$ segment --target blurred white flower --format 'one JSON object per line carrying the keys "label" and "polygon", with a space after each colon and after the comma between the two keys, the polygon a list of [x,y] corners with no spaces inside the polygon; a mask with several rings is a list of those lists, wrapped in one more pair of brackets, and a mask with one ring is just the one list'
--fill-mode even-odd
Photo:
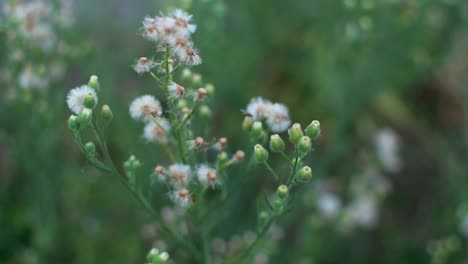
{"label": "blurred white flower", "polygon": [[158,64],[152,60],[145,57],[140,57],[132,67],[140,75],[147,72],[150,72],[152,68],[156,67]]}
{"label": "blurred white flower", "polygon": [[86,96],[90,95],[91,94],[94,98],[95,104],[97,104],[98,100],[96,93],[92,88],[87,85],[82,85],[82,86],[75,88],[71,90],[70,91],[67,96],[67,103],[70,110],[76,114],[80,114],[83,109],[85,108],[84,103]]}
{"label": "blurred white flower", "polygon": [[465,214],[462,218],[459,224],[459,232],[466,238],[468,238],[468,214]]}
{"label": "blurred white flower", "polygon": [[288,109],[286,105],[278,103],[273,103],[269,108],[269,112],[267,116],[266,122],[267,124],[270,128],[272,132],[276,133],[280,133],[286,131],[289,127],[291,123],[291,122]]}
{"label": "blurred white flower", "polygon": [[166,120],[164,119],[158,118],[153,121],[145,125],[144,130],[144,138],[150,142],[165,143],[168,141],[167,134],[169,133],[171,128],[171,124]]}
{"label": "blurred white flower", "polygon": [[342,204],[340,198],[334,194],[329,192],[320,192],[317,199],[317,205],[320,215],[324,217],[324,218],[331,219],[335,218],[340,212],[342,207]]}
{"label": "blurred white flower", "polygon": [[365,229],[371,229],[375,227],[377,223],[379,215],[379,210],[376,199],[369,195],[363,195],[352,202],[352,203],[347,209],[347,213],[349,218],[359,226]]}
{"label": "blurred white flower", "polygon": [[172,164],[168,169],[167,175],[168,175],[170,183],[175,186],[179,186],[188,184],[190,179],[191,174],[191,170],[190,166],[183,164]]}
{"label": "blurred white flower", "polygon": [[400,138],[391,128],[385,128],[380,130],[376,133],[374,138],[376,149],[377,155],[384,169],[390,172],[396,172],[400,170],[401,166],[401,160],[399,155],[400,143]]}
{"label": "blurred white flower", "polygon": [[182,97],[185,93],[185,88],[182,86],[172,81],[169,85],[169,87],[168,88],[170,93],[173,98],[178,98]]}
{"label": "blurred white flower", "polygon": [[186,207],[190,205],[192,201],[191,195],[190,194],[188,190],[184,188],[173,191],[173,192],[170,193],[170,197],[176,205],[183,207]]}
{"label": "blurred white flower", "polygon": [[252,98],[248,104],[246,110],[253,118],[253,120],[257,121],[262,120],[268,117],[272,104],[270,101],[260,97],[255,97],[257,98]]}
{"label": "blurred white flower", "polygon": [[190,34],[194,33],[196,29],[196,25],[190,24],[190,23],[192,16],[186,12],[180,9],[177,9],[172,12],[172,16],[175,20],[175,24],[179,29],[179,30],[183,31],[182,34]]}
{"label": "blurred white flower", "polygon": [[202,165],[197,169],[197,173],[198,179],[203,186],[208,187],[215,188],[219,183],[218,178],[216,170],[212,168],[207,165]]}
{"label": "blurred white flower", "polygon": [[133,119],[148,122],[162,115],[162,108],[160,102],[150,95],[144,95],[133,100],[129,107],[130,114]]}

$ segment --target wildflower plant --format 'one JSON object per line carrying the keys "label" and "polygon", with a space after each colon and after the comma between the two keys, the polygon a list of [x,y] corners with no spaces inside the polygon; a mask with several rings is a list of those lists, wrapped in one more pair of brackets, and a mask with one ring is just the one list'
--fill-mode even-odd
{"label": "wildflower plant", "polygon": [[[304,163],[313,149],[313,143],[320,136],[320,123],[314,120],[304,130],[298,122],[292,125],[287,107],[279,103],[273,103],[260,97],[252,99],[244,111],[243,129],[249,134],[252,156],[241,150],[232,151],[227,138],[210,139],[197,129],[210,113],[209,102],[214,92],[214,85],[203,82],[202,76],[191,71],[188,67],[201,64],[202,60],[191,38],[197,28],[192,21],[192,15],[177,9],[170,14],[144,18],[141,29],[142,38],[153,43],[157,51],[154,56],[137,58],[133,67],[137,74],[151,77],[164,93],[163,99],[150,94],[138,96],[129,105],[129,116],[142,124],[142,136],[148,143],[157,144],[167,155],[168,165],[162,160],[154,161],[154,171],[147,176],[142,176],[142,163],[132,154],[121,169],[114,162],[106,142],[106,131],[114,117],[110,107],[106,104],[100,105],[103,100],[99,98],[101,86],[96,76],[92,76],[87,84],[72,89],[67,96],[67,104],[73,113],[67,122],[77,144],[89,162],[98,169],[117,177],[140,204],[156,220],[159,230],[174,250],[179,248],[179,258],[195,260],[200,263],[208,263],[218,258],[231,263],[244,263],[254,257],[265,258],[258,251],[260,242],[271,230],[274,222],[291,209],[291,204],[298,189],[312,178],[312,170]],[[271,175],[277,189],[266,201],[265,209],[259,212],[256,232],[248,231],[248,238],[240,244],[233,242],[229,250],[214,250],[211,245],[224,239],[218,237],[213,228],[222,218],[225,203],[237,200],[235,196],[242,196],[242,185],[253,173],[251,164],[263,166]],[[158,199],[167,201],[170,206],[163,209],[154,207],[151,201],[153,189],[162,187],[167,190],[163,193],[157,192]],[[273,154],[284,160],[289,172],[284,174],[277,171],[270,164]],[[169,256],[155,249],[148,256],[149,263],[164,263]],[[240,166],[243,175],[232,175],[233,166]],[[152,185],[142,186],[143,178],[149,178]],[[94,139],[89,139],[89,130],[94,134]],[[283,141],[287,137],[291,148]],[[249,162],[243,162],[248,156]],[[175,210],[183,212],[175,214]],[[292,148],[292,154],[287,153]]]}

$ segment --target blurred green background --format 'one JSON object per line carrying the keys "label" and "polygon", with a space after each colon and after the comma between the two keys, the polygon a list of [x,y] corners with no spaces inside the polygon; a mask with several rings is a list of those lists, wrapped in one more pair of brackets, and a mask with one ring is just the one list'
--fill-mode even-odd
{"label": "blurred green background", "polygon": [[[92,73],[98,75],[103,89],[102,97],[112,106],[115,118],[110,131],[110,148],[116,160],[123,161],[131,154],[137,155],[144,164],[142,171],[150,172],[160,157],[158,150],[141,139],[141,127],[130,119],[127,106],[133,97],[154,91],[154,84],[149,77],[140,77],[130,68],[135,59],[153,53],[153,47],[141,39],[137,31],[144,15],[154,15],[176,6],[189,8],[198,27],[194,40],[204,60],[203,65],[192,68],[216,87],[213,109],[213,137],[227,136],[235,148],[243,148],[240,111],[252,97],[261,96],[289,105],[291,118],[305,126],[313,119],[319,119],[323,130],[312,161],[314,180],[295,209],[296,213],[282,223],[284,235],[267,263],[466,263],[468,259],[468,191],[468,2],[461,0],[256,0],[222,1],[218,0],[168,1],[80,0],[72,3],[73,23],[69,28],[57,28],[57,37],[68,44],[65,53],[58,48],[44,56],[30,47],[28,43],[11,37],[11,25],[2,12],[0,57],[0,263],[143,263],[145,254],[152,244],[163,239],[152,234],[150,218],[141,211],[119,183],[93,169],[80,154],[66,126],[69,114],[64,98],[68,90],[85,82]],[[22,88],[19,79],[24,65],[34,65],[41,76],[47,76],[53,68],[47,63],[60,58],[64,75],[41,92]],[[371,209],[352,206],[366,184],[371,191],[382,186],[379,182],[362,183],[358,180],[370,173],[383,180],[388,188],[371,203]],[[336,200],[357,219],[369,213],[372,224],[350,225],[350,219],[325,217],[324,211],[338,207]],[[239,221],[225,227],[227,237],[246,224]],[[323,202],[324,193],[333,195],[333,202]],[[57,5],[65,1],[45,1]],[[262,188],[252,185],[253,193]],[[24,51],[18,60],[18,50]]]}

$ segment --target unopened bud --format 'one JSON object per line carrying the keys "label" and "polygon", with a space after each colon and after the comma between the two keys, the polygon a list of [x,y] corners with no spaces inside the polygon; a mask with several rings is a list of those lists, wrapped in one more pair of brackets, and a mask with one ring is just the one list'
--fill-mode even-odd
{"label": "unopened bud", "polygon": [[288,187],[285,185],[280,185],[277,190],[278,197],[282,199],[286,198],[288,194]]}
{"label": "unopened bud", "polygon": [[192,86],[195,87],[200,87],[202,83],[202,76],[199,74],[196,73],[192,74]]}
{"label": "unopened bud", "polygon": [[300,124],[298,123],[296,123],[292,125],[292,126],[288,131],[290,142],[295,145],[298,143],[303,135],[303,132]]}
{"label": "unopened bud", "polygon": [[252,132],[255,136],[259,136],[263,131],[263,127],[262,122],[258,121],[255,121],[252,126]]}
{"label": "unopened bud", "polygon": [[298,175],[298,179],[301,181],[305,182],[311,179],[312,177],[312,171],[310,167],[306,166],[305,166],[299,171]]}
{"label": "unopened bud", "polygon": [[271,135],[270,140],[270,149],[274,152],[281,152],[284,150],[285,144],[284,142],[278,134],[273,134],[275,135]]}
{"label": "unopened bud", "polygon": [[239,150],[234,154],[233,158],[235,162],[239,162],[243,160],[244,160],[245,156],[245,152],[241,150]]}
{"label": "unopened bud", "polygon": [[211,117],[212,116],[212,112],[210,108],[206,105],[201,105],[199,109],[199,112],[200,116],[207,119]]}
{"label": "unopened bud", "polygon": [[91,123],[92,117],[92,110],[87,108],[84,108],[79,115],[79,123],[81,128],[84,128]]}
{"label": "unopened bud", "polygon": [[89,93],[85,96],[83,104],[86,108],[90,108],[90,109],[95,107],[96,106],[96,102],[95,97],[93,93]]}
{"label": "unopened bud", "polygon": [[214,94],[215,88],[213,84],[209,83],[205,85],[205,90],[206,88],[207,94],[208,96],[212,96]]}
{"label": "unopened bud", "polygon": [[314,120],[306,127],[305,131],[308,136],[313,140],[316,140],[320,135],[321,134],[320,123],[318,120]]}
{"label": "unopened bud", "polygon": [[178,99],[177,106],[176,104],[177,109],[181,110],[187,107],[187,101],[184,99],[180,99],[179,101]]}
{"label": "unopened bud", "polygon": [[92,142],[87,142],[84,147],[85,151],[89,154],[95,154],[96,150],[95,144]]}
{"label": "unopened bud", "polygon": [[111,121],[113,117],[113,114],[109,106],[108,105],[104,105],[102,106],[101,115],[103,120],[107,121]]}
{"label": "unopened bud", "polygon": [[199,88],[197,91],[197,96],[196,100],[199,101],[203,99],[207,94],[207,90],[204,88]]}
{"label": "unopened bud", "polygon": [[162,252],[162,253],[158,255],[156,262],[157,263],[162,263],[166,262],[169,258],[169,254],[166,252]]}
{"label": "unopened bud", "polygon": [[154,263],[156,261],[159,254],[159,250],[155,248],[152,248],[147,255],[147,259],[150,263]]}
{"label": "unopened bud", "polygon": [[261,145],[258,144],[254,146],[254,155],[257,161],[262,162],[264,162],[268,160],[269,153],[268,152],[268,151],[264,149]]}
{"label": "unopened bud", "polygon": [[223,164],[228,161],[228,157],[227,153],[223,151],[224,152],[221,152],[219,153],[217,159],[218,157],[218,162],[221,164]]}
{"label": "unopened bud", "polygon": [[68,125],[69,129],[74,130],[78,128],[78,117],[75,115],[71,115],[68,120]]}
{"label": "unopened bud", "polygon": [[247,115],[244,118],[242,125],[242,129],[245,131],[249,131],[252,127],[253,122],[253,118],[251,116]]}
{"label": "unopened bud", "polygon": [[266,211],[261,211],[259,215],[259,220],[262,225],[267,222],[267,221],[269,217],[269,213]]}
{"label": "unopened bud", "polygon": [[88,86],[89,86],[97,92],[101,91],[100,90],[100,85],[98,79],[99,78],[95,75],[92,75],[90,78],[89,83],[88,81]]}
{"label": "unopened bud", "polygon": [[183,82],[184,80],[184,82],[189,80],[190,78],[191,80],[192,74],[192,73],[190,69],[186,68],[182,71],[181,78]]}
{"label": "unopened bud", "polygon": [[156,166],[154,171],[155,171],[156,174],[164,174],[165,172],[165,168],[163,166],[157,165],[159,166]]}
{"label": "unopened bud", "polygon": [[312,146],[311,139],[307,136],[303,136],[299,141],[299,143],[297,145],[298,150],[302,153],[304,154],[309,152],[310,151]]}
{"label": "unopened bud", "polygon": [[228,140],[226,139],[228,138],[223,137],[218,140],[218,144],[221,150],[222,149],[223,149],[227,147]]}

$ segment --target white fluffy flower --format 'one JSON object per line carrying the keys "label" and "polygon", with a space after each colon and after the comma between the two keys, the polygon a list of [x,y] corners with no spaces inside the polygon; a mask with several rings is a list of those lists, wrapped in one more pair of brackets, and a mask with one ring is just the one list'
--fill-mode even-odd
{"label": "white fluffy flower", "polygon": [[206,165],[202,165],[198,168],[197,172],[198,180],[206,187],[210,186],[210,187],[214,188],[219,184],[216,170]]}
{"label": "white fluffy flower", "polygon": [[358,198],[352,203],[348,209],[349,217],[358,225],[363,228],[367,229],[371,229],[375,227],[377,223],[379,215],[379,210],[377,202],[375,198],[371,196],[367,195],[362,195],[364,196]]}
{"label": "white fluffy flower", "polygon": [[460,223],[459,226],[459,230],[462,235],[466,238],[468,238],[468,214],[465,214],[462,218]]}
{"label": "white fluffy flower", "polygon": [[261,120],[267,118],[268,114],[269,114],[272,103],[269,101],[265,99],[260,97],[255,97],[257,98],[252,98],[247,106],[247,107],[246,111],[251,115],[255,121]]}
{"label": "white fluffy flower", "polygon": [[140,120],[148,122],[162,115],[162,108],[160,102],[150,95],[144,95],[133,100],[131,104],[129,109],[131,117],[136,120]]}
{"label": "white fluffy flower", "polygon": [[95,103],[96,105],[98,101],[98,99],[95,90],[90,87],[90,86],[87,85],[83,85],[73,89],[68,93],[67,98],[67,102],[69,109],[73,112],[77,114],[80,114],[83,109],[85,108],[84,103],[86,96],[90,95],[90,94],[94,97]]}
{"label": "white fluffy flower", "polygon": [[161,36],[157,27],[156,21],[157,20],[151,17],[147,16],[146,16],[143,21],[142,24],[143,24],[142,29],[142,34],[145,39],[152,41],[159,41],[159,40]]}
{"label": "white fluffy flower", "polygon": [[156,17],[156,21],[155,24],[160,35],[160,41],[164,42],[165,43],[170,43],[172,38],[179,36],[178,31],[175,25],[175,19],[174,19],[170,17]]}
{"label": "white fluffy flower", "polygon": [[196,65],[198,65],[202,63],[202,59],[198,53],[197,50],[192,47],[189,46],[185,48],[181,48],[177,50],[176,51],[176,56],[177,54],[179,60],[185,64],[189,66]]}
{"label": "white fluffy flower", "polygon": [[172,97],[177,98],[178,98],[182,97],[185,93],[185,88],[182,86],[176,83],[171,81],[168,87],[170,93]]}
{"label": "white fluffy flower", "polygon": [[280,133],[286,131],[290,125],[291,124],[291,120],[290,120],[288,108],[283,104],[275,103],[269,107],[269,113],[267,116],[266,122],[270,128],[272,132],[276,133]]}
{"label": "white fluffy flower", "polygon": [[164,119],[158,118],[152,122],[149,122],[144,128],[144,138],[150,142],[166,143],[168,140],[167,135],[170,131],[171,127],[170,123],[166,120]]}
{"label": "white fluffy flower", "polygon": [[24,68],[20,74],[18,81],[19,82],[19,86],[24,89],[44,89],[47,87],[48,83],[48,79],[46,77],[42,77],[30,66],[28,66]]}
{"label": "white fluffy flower", "polygon": [[340,199],[335,194],[327,192],[323,192],[319,194],[317,201],[317,206],[319,211],[322,216],[328,219],[331,219],[336,217],[339,213],[342,207],[342,204]]}
{"label": "white fluffy flower", "polygon": [[190,166],[183,164],[172,164],[168,169],[167,173],[169,180],[174,186],[178,186],[185,185],[189,183],[191,174],[191,170]]}
{"label": "white fluffy flower", "polygon": [[182,207],[186,207],[190,205],[192,201],[192,199],[190,193],[187,189],[183,188],[174,191],[170,193],[170,197],[174,202],[177,205]]}
{"label": "white fluffy flower", "polygon": [[375,136],[375,143],[376,147],[377,155],[384,169],[390,172],[397,172],[401,167],[401,160],[399,155],[400,143],[400,138],[391,128],[385,128],[378,131]]}
{"label": "white fluffy flower", "polygon": [[193,16],[180,9],[177,9],[172,12],[172,16],[175,20],[175,25],[179,30],[183,31],[182,34],[189,34],[194,33],[196,29],[196,25],[190,24],[190,21],[192,17]]}
{"label": "white fluffy flower", "polygon": [[148,72],[153,68],[159,64],[157,63],[152,60],[145,57],[142,57],[137,60],[137,61],[133,66],[133,68],[137,73],[141,75],[142,74]]}

